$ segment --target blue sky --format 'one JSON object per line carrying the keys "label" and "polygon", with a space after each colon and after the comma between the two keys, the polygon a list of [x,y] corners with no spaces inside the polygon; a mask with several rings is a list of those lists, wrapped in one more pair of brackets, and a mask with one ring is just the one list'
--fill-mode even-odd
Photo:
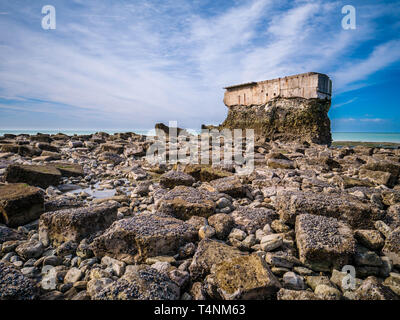
{"label": "blue sky", "polygon": [[[153,127],[154,123],[176,120],[180,127],[199,128],[201,124],[219,124],[226,118],[227,110],[222,101],[224,86],[238,83],[263,80],[310,71],[326,73],[332,78],[334,88],[332,105],[329,115],[332,121],[332,129],[337,132],[356,131],[400,132],[399,84],[400,74],[400,3],[396,1],[350,1],[204,0],[139,0],[48,0],[44,1],[0,0],[0,129],[144,129]],[[57,30],[42,30],[41,25],[43,5],[52,5],[56,8]],[[344,16],[340,11],[344,5],[353,5],[356,9],[357,24],[355,30],[344,30],[340,23]]]}

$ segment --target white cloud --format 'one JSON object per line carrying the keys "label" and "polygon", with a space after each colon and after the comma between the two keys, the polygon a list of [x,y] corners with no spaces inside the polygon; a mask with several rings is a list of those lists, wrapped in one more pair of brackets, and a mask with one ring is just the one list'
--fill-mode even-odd
{"label": "white cloud", "polygon": [[[202,2],[178,0],[158,2],[151,1],[113,2],[105,3],[75,0],[80,9],[72,8],[65,2],[56,6],[58,19],[56,31],[45,31],[31,22],[41,18],[31,7],[25,5],[22,21],[8,16],[0,21],[0,28],[7,31],[0,34],[0,96],[15,100],[26,100],[26,105],[19,104],[14,107],[44,111],[51,109],[54,114],[67,112],[95,119],[96,117],[132,119],[132,127],[149,127],[159,121],[178,120],[180,126],[194,127],[204,123],[219,123],[225,118],[226,110],[222,102],[224,85],[276,77],[308,71],[326,72],[333,77],[334,87],[342,91],[400,59],[400,43],[398,39],[377,45],[366,59],[348,62],[348,52],[374,37],[373,19],[389,12],[382,10],[361,20],[363,25],[354,33],[340,29],[340,3],[319,1],[285,1],[279,4],[271,0],[250,0],[233,4],[228,8],[205,13],[198,11]],[[31,99],[45,100],[43,107],[36,103],[29,106]],[[392,6],[391,10],[394,15],[397,11]],[[10,3],[6,11],[13,9]]]}

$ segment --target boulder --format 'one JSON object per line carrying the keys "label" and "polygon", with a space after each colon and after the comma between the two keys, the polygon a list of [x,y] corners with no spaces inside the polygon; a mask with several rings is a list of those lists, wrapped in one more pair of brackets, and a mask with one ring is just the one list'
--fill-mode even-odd
{"label": "boulder", "polygon": [[117,154],[122,154],[124,151],[124,146],[119,144],[105,143],[107,144],[103,144],[100,146],[101,152],[109,152]]}
{"label": "boulder", "polygon": [[[98,285],[96,290],[88,290],[92,300],[177,300],[180,296],[180,289],[167,275],[158,271],[157,270],[146,265],[129,265],[121,278],[112,282],[103,282]],[[101,279],[94,279],[89,281],[88,286],[92,288],[95,284],[91,282],[101,282]]]}
{"label": "boulder", "polygon": [[55,186],[59,184],[61,178],[61,174],[59,170],[52,166],[28,165],[10,165],[7,169],[5,175],[5,181],[12,183],[26,183],[33,186],[37,186],[45,189],[52,185]]}
{"label": "boulder", "polygon": [[159,183],[164,187],[167,188],[173,188],[180,185],[185,186],[192,186],[192,185],[195,181],[195,179],[190,175],[183,172],[172,170],[168,172],[161,175]]}
{"label": "boulder", "polygon": [[39,258],[42,254],[44,250],[42,243],[40,241],[31,239],[33,240],[31,240],[27,241],[19,245],[15,250],[16,253],[25,260],[28,260],[32,258]]}
{"label": "boulder", "polygon": [[115,222],[100,236],[94,239],[91,248],[97,257],[102,257],[106,255],[119,260],[129,263],[136,261],[145,261],[147,258],[165,255],[173,255],[177,253],[179,248],[189,242],[196,242],[198,235],[198,231],[192,226],[182,221],[169,216],[158,214],[144,214],[121,220]]}
{"label": "boulder", "polygon": [[382,250],[382,253],[389,257],[393,262],[393,264],[398,265],[400,265],[400,227],[390,232],[388,239],[387,237],[385,243],[385,244]]}
{"label": "boulder", "polygon": [[299,253],[300,261],[310,268],[315,271],[330,271],[332,268],[339,269],[348,263],[350,258],[355,252],[355,243],[352,230],[344,223],[334,218],[330,218],[322,216],[307,214],[303,214],[296,217],[296,240]]}
{"label": "boulder", "polygon": [[229,259],[213,265],[210,275],[206,279],[206,288],[208,295],[215,299],[234,300],[262,300],[274,298],[276,293],[281,287],[279,282],[272,273],[264,259],[257,255],[249,255]]}
{"label": "boulder", "polygon": [[281,288],[277,294],[277,300],[300,301],[298,300],[320,300],[312,291],[304,290],[293,290],[282,288]]}
{"label": "boulder", "polygon": [[383,246],[385,242],[385,241],[380,232],[376,230],[356,230],[355,233],[355,237],[359,243],[363,244],[365,246],[370,249],[375,250],[380,250]]}
{"label": "boulder", "polygon": [[210,226],[214,227],[216,234],[217,238],[222,240],[226,238],[229,234],[234,224],[234,220],[233,219],[230,215],[222,213],[218,213],[218,214],[213,215],[208,218],[208,222]]}
{"label": "boulder", "polygon": [[373,228],[374,221],[382,218],[385,213],[369,201],[364,201],[354,196],[343,193],[331,193],[329,194],[300,191],[288,191],[277,194],[276,203],[276,208],[280,215],[281,220],[286,223],[294,224],[297,215],[306,213],[336,218],[344,221],[354,228],[358,229],[363,228],[369,229]]}
{"label": "boulder", "polygon": [[362,179],[366,179],[372,182],[377,185],[384,185],[389,186],[392,184],[393,180],[392,174],[390,172],[376,171],[364,169],[361,169],[359,173],[359,177]]}
{"label": "boulder", "polygon": [[366,279],[363,282],[360,286],[355,292],[355,300],[398,300],[398,298],[394,292],[388,287],[382,284],[377,278],[371,276]]}
{"label": "boulder", "polygon": [[39,238],[44,244],[51,243],[55,245],[58,245],[65,242],[72,241],[79,243],[83,239],[99,231],[105,230],[107,228],[117,219],[117,205],[111,204],[106,204],[89,207],[73,208],[60,210],[46,213],[41,216],[39,222]]}
{"label": "boulder", "polygon": [[8,241],[23,240],[25,239],[25,236],[22,234],[13,229],[9,228],[5,226],[0,225],[0,243],[3,243]]}
{"label": "boulder", "polygon": [[11,264],[4,262],[0,262],[0,300],[34,300],[38,298],[38,289],[35,285],[34,282],[25,276],[15,267]]}
{"label": "boulder", "polygon": [[54,166],[61,172],[62,176],[69,177],[76,177],[83,176],[84,174],[83,168],[82,165],[78,164],[68,163],[55,163]]}
{"label": "boulder", "polygon": [[208,217],[215,213],[216,206],[215,202],[217,198],[216,195],[205,190],[199,190],[191,187],[183,186],[178,186],[163,195],[157,202],[156,208],[161,212],[183,220],[187,220],[193,216]]}
{"label": "boulder", "polygon": [[203,278],[209,273],[211,268],[213,265],[235,257],[246,255],[246,253],[244,253],[235,248],[224,243],[216,240],[205,239],[199,242],[196,252],[190,265],[189,269],[191,276],[194,281],[199,280]]}
{"label": "boulder", "polygon": [[44,198],[42,193],[38,188],[30,186],[24,183],[20,183],[18,184],[14,184],[0,185],[0,214],[1,212],[0,220],[2,220],[9,226],[14,227],[26,224],[38,218],[44,211]]}
{"label": "boulder", "polygon": [[214,180],[211,181],[210,184],[217,192],[221,193],[225,193],[235,198],[241,198],[246,197],[249,193],[249,187],[245,185],[242,184],[240,180],[237,176],[229,176],[231,177],[227,177]]}
{"label": "boulder", "polygon": [[245,231],[250,234],[251,233],[255,233],[257,229],[261,229],[267,224],[271,224],[274,220],[279,218],[279,215],[274,211],[270,209],[262,208],[253,208],[244,206],[240,206],[230,214],[237,228],[239,228]]}
{"label": "boulder", "polygon": [[222,178],[231,176],[234,175],[230,172],[225,170],[215,168],[209,165],[194,164],[190,164],[185,166],[184,172],[190,175],[197,180],[203,182],[210,182],[210,181]]}

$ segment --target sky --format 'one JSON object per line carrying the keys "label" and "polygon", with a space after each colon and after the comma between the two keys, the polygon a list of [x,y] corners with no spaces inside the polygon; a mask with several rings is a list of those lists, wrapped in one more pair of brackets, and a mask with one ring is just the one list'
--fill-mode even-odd
{"label": "sky", "polygon": [[[400,132],[399,84],[400,74],[400,1],[239,0],[46,0],[0,0],[0,129],[150,129],[158,122],[177,121],[179,127],[199,129],[202,124],[220,124],[225,118],[228,110],[223,103],[224,86],[246,82],[264,80],[311,71],[325,73],[333,80],[332,104],[329,114],[334,132]],[[56,30],[42,29],[42,8],[46,5],[53,5],[56,11]],[[345,30],[342,26],[344,5],[352,5],[356,10],[356,28]]]}

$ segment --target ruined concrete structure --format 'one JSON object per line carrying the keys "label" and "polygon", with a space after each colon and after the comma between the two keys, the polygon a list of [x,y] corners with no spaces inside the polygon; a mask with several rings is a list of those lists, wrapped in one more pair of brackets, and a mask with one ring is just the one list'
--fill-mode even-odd
{"label": "ruined concrete structure", "polygon": [[331,100],[332,90],[332,83],[328,76],[324,74],[313,72],[301,74],[286,77],[258,82],[253,82],[226,87],[226,91],[224,97],[224,102],[227,107],[230,107],[240,105],[244,106],[259,105],[265,104],[271,100],[279,97],[284,98],[290,98],[297,97],[309,99],[315,98]]}
{"label": "ruined concrete structure", "polygon": [[327,75],[312,72],[266,81],[248,83],[234,86],[226,87],[224,102],[228,109],[228,115],[224,122],[220,125],[218,129],[254,129],[256,136],[268,140],[293,141],[323,144],[329,145],[332,140],[328,113],[331,103],[332,83]]}

